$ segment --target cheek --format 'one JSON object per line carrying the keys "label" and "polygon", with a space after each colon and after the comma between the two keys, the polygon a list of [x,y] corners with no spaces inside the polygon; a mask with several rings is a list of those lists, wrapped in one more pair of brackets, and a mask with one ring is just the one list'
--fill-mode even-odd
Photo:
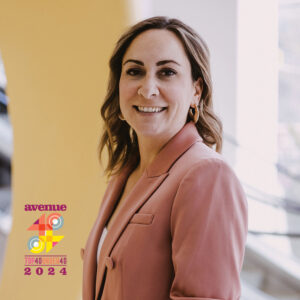
{"label": "cheek", "polygon": [[188,107],[191,101],[191,94],[190,90],[184,87],[185,86],[181,84],[177,84],[177,85],[170,87],[166,90],[165,91],[165,96],[169,104],[170,104],[177,107],[178,109],[182,109]]}
{"label": "cheek", "polygon": [[136,85],[131,82],[129,82],[125,80],[120,80],[119,85],[119,93],[120,101],[127,101],[131,98],[136,94]]}
{"label": "cheek", "polygon": [[160,92],[161,90],[161,96],[166,99],[169,103],[173,103],[175,104],[182,96],[182,89],[180,83],[176,84],[177,83],[171,83],[173,84],[168,84],[161,87]]}

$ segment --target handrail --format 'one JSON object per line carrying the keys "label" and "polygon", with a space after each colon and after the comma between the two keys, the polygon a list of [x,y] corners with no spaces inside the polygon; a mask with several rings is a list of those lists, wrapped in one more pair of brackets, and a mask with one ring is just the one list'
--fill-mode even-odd
{"label": "handrail", "polygon": [[[261,156],[260,158],[257,158],[267,164],[272,165],[276,168],[279,173],[283,174],[292,180],[298,182],[296,183],[300,184],[300,174],[295,174],[288,169],[288,168],[277,162],[274,162],[270,161],[266,158]],[[224,135],[224,140],[228,142],[230,144],[242,150],[243,151],[248,151],[252,154],[251,155],[255,156],[255,153],[250,149],[248,149],[237,141],[234,137],[229,134],[224,132],[223,137]],[[257,154],[256,157],[258,156]]]}
{"label": "handrail", "polygon": [[265,243],[260,239],[250,234],[247,238],[245,254],[249,259],[254,259],[259,265],[261,267],[273,275],[281,280],[289,283],[289,285],[297,291],[300,291],[300,260],[295,257],[289,256],[270,246]]}
{"label": "handrail", "polygon": [[[257,188],[242,181],[241,180],[242,185],[246,188],[246,195],[253,199],[257,201],[274,207],[278,207],[283,209],[290,213],[295,214],[300,214],[300,204],[298,201],[285,197],[281,197],[265,193]],[[257,193],[262,197],[260,198],[255,195],[249,193],[248,189],[253,189],[251,190]],[[271,200],[266,200],[269,199]]]}

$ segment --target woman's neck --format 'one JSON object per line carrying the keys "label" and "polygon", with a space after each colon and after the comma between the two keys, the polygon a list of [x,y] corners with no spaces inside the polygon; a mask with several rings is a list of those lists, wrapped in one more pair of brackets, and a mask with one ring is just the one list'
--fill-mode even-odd
{"label": "woman's neck", "polygon": [[147,167],[150,165],[157,155],[167,142],[168,142],[169,138],[163,137],[165,138],[157,138],[153,139],[153,138],[144,137],[142,138],[138,138],[139,149],[140,159],[139,163],[136,169],[135,170],[136,173],[142,175]]}

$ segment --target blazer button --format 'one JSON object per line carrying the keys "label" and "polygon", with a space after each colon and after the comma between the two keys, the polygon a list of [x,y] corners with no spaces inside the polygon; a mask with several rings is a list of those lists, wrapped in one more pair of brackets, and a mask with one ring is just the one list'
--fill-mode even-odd
{"label": "blazer button", "polygon": [[84,257],[84,253],[85,249],[83,248],[81,248],[80,253],[82,260]]}
{"label": "blazer button", "polygon": [[106,267],[110,270],[114,268],[114,262],[112,258],[110,257],[106,257],[105,259],[105,263]]}

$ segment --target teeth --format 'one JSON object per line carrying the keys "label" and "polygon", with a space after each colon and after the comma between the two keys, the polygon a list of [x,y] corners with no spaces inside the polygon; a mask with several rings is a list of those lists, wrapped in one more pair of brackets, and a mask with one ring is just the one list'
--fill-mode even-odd
{"label": "teeth", "polygon": [[144,112],[159,112],[163,110],[163,108],[161,107],[149,107],[137,106],[138,110]]}

